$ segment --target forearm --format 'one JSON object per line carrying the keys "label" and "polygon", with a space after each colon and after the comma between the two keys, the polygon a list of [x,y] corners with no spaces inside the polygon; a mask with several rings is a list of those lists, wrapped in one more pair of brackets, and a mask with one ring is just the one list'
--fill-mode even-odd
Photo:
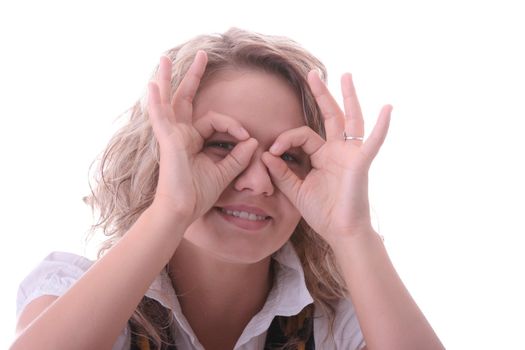
{"label": "forearm", "polygon": [[376,233],[372,231],[344,238],[332,245],[337,260],[340,266],[351,297],[369,350],[378,349],[443,349],[443,346],[426,319],[410,295],[394,268],[391,262],[381,239]]}
{"label": "forearm", "polygon": [[56,300],[18,335],[11,349],[107,349],[111,347],[122,330],[148,288],[172,255],[179,243],[186,226],[182,224],[178,226],[169,225],[153,210],[147,209],[118,243],[91,267],[78,282],[73,285],[68,292]]}

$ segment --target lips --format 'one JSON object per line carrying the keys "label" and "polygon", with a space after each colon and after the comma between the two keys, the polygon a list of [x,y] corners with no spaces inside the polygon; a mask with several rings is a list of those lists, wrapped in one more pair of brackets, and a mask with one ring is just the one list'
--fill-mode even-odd
{"label": "lips", "polygon": [[242,205],[230,205],[232,206],[214,207],[222,218],[238,227],[249,230],[256,230],[260,229],[264,227],[270,222],[271,218],[265,211],[259,208],[250,206]]}
{"label": "lips", "polygon": [[253,214],[259,216],[266,217],[270,217],[268,213],[262,209],[257,207],[245,205],[229,205],[221,207],[217,207],[224,211],[239,212],[245,212],[249,214]]}
{"label": "lips", "polygon": [[237,211],[227,210],[223,208],[220,208],[221,211],[226,214],[229,215],[243,219],[251,221],[260,221],[265,220],[269,217],[266,216],[262,216],[252,213],[245,211]]}

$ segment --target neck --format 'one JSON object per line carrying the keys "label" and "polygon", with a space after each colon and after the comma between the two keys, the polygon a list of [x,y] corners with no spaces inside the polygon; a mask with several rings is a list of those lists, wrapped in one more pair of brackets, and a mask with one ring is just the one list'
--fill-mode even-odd
{"label": "neck", "polygon": [[176,251],[169,264],[170,276],[179,300],[183,312],[199,340],[208,349],[205,343],[214,344],[213,348],[217,348],[220,340],[224,346],[227,340],[228,347],[232,348],[247,324],[255,314],[261,310],[271,289],[272,279],[270,271],[270,257],[256,263],[250,264],[235,263],[222,260],[202,250],[198,247],[183,239]]}

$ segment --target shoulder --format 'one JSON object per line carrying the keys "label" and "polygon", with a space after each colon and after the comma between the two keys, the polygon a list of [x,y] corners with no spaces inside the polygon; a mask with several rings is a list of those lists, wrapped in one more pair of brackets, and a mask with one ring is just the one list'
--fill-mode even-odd
{"label": "shoulder", "polygon": [[59,296],[65,293],[91,266],[94,262],[84,257],[72,253],[60,252],[54,252],[50,254],[31,271],[22,281],[19,286],[17,296],[17,314],[18,316],[25,306],[38,297],[45,295]]}
{"label": "shoulder", "polygon": [[[45,296],[53,296],[58,297],[64,294],[78,279],[95,263],[85,257],[71,253],[63,252],[53,252],[42,261],[24,278],[19,287],[17,297],[17,318],[22,312],[31,302],[40,297]],[[112,349],[117,350],[130,349],[130,336],[129,329],[126,327],[117,339]],[[50,299],[43,300],[44,304]]]}
{"label": "shoulder", "polygon": [[350,299],[340,299],[331,303],[335,313],[335,317],[333,321],[333,325],[331,328],[331,321],[328,313],[324,311],[322,307],[316,303],[315,305],[314,324],[314,333],[316,348],[322,349],[326,348],[337,349],[362,349],[365,345],[363,334],[362,334],[354,307]]}

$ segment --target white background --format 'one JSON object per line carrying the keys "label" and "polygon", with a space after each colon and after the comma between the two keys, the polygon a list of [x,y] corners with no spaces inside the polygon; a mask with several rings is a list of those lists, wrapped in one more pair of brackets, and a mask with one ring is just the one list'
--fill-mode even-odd
{"label": "white background", "polygon": [[0,73],[1,249],[0,348],[6,348],[13,336],[17,283],[52,250],[64,250],[83,253],[82,239],[91,222],[91,213],[81,200],[88,192],[88,168],[116,129],[115,119],[141,96],[152,70],[163,51],[195,35],[223,31],[232,26],[291,37],[318,56],[328,67],[331,88],[339,96],[339,75],[345,71],[352,71],[369,128],[383,103],[394,104],[390,134],[371,171],[371,197],[376,220],[392,258],[403,280],[448,349],[524,349],[524,225],[525,172],[524,168],[525,18],[518,1],[372,1],[318,2],[268,1],[235,3],[220,1],[146,1],[139,3],[127,1],[4,1],[0,6]]}

